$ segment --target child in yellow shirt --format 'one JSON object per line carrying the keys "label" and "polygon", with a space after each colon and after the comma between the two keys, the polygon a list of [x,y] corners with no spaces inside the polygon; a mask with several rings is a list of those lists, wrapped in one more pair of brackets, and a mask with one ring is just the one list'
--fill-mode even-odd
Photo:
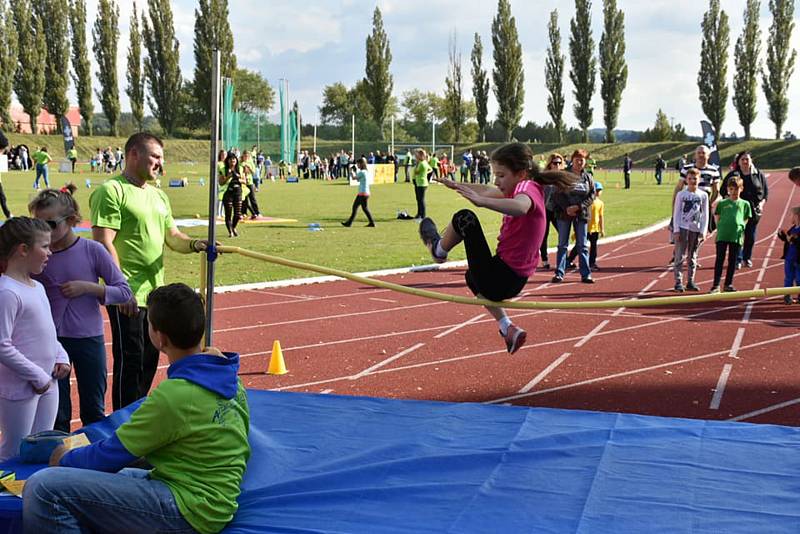
{"label": "child in yellow shirt", "polygon": [[[590,216],[588,223],[587,238],[590,246],[589,255],[589,266],[592,271],[598,269],[596,263],[598,243],[598,238],[605,236],[604,203],[600,198],[602,194],[603,187],[600,182],[595,181],[594,184],[596,195],[591,207]],[[577,246],[573,246],[567,259],[567,268],[571,269],[575,268],[574,261],[578,254]]]}

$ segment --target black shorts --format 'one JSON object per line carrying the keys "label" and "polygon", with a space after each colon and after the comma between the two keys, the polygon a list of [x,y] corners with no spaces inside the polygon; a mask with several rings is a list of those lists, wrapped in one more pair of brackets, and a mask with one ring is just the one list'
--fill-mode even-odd
{"label": "black shorts", "polygon": [[468,261],[468,269],[465,274],[466,282],[472,293],[493,301],[501,301],[517,296],[527,283],[528,278],[521,276],[514,271],[498,256],[492,254],[476,214],[470,210],[464,209],[454,215],[452,221],[453,228],[463,239]]}

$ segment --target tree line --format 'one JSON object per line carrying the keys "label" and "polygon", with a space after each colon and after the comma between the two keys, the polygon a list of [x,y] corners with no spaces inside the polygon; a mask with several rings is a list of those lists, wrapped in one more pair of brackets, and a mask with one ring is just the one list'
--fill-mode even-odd
{"label": "tree line", "polygon": [[[71,80],[74,84],[85,133],[92,136],[95,119],[95,96],[99,104],[108,135],[118,135],[121,113],[117,69],[119,33],[119,5],[117,0],[99,0],[96,19],[91,25],[92,52],[99,70],[92,72],[87,41],[87,12],[85,0],[0,0],[0,123],[8,130],[16,129],[9,112],[13,92],[30,119],[32,132],[38,131],[36,121],[42,108],[57,117],[58,124],[68,109],[67,91]],[[236,84],[237,108],[267,112],[274,104],[274,91],[261,74],[237,66],[227,0],[200,0],[195,12],[194,39],[195,66],[192,80],[184,78],[179,65],[180,46],[175,34],[172,9],[169,0],[147,0],[141,12],[134,0],[130,19],[125,92],[130,100],[130,117],[136,130],[145,128],[145,99],[164,135],[172,136],[194,130],[209,131],[212,50],[221,50],[221,74]]]}
{"label": "tree line", "polygon": [[[575,103],[572,111],[579,127],[567,128],[564,117],[565,98],[563,82],[567,55],[563,54],[558,9],[550,12],[544,75],[549,121],[542,126],[530,121],[522,128],[520,123],[524,108],[524,81],[523,54],[509,0],[499,0],[491,26],[492,58],[491,82],[484,60],[484,50],[480,35],[475,32],[471,56],[472,99],[465,97],[462,62],[455,32],[450,36],[444,94],[407,90],[399,99],[392,95],[391,54],[380,8],[374,10],[372,34],[366,40],[366,76],[350,88],[339,82],[324,87],[320,109],[321,122],[331,137],[349,138],[352,115],[360,138],[387,138],[386,117],[399,117],[394,126],[395,138],[401,141],[414,142],[431,139],[432,124],[436,124],[436,138],[445,142],[510,140],[514,137],[551,142],[587,142],[594,117],[592,101],[599,72],[605,142],[614,142],[623,93],[627,85],[628,69],[625,57],[625,17],[615,0],[603,0],[603,22],[601,38],[597,47],[593,38],[590,0],[575,0],[574,16],[570,20],[568,49],[570,64],[568,73]],[[761,60],[760,0],[748,0],[743,16],[744,26],[734,50],[733,101],[747,140],[756,115],[757,86],[759,79],[768,104],[769,119],[775,124],[775,138],[780,138],[788,112],[788,84],[793,71],[796,53],[790,45],[793,28],[794,0],[768,0],[772,19],[767,39],[766,66]],[[711,0],[701,23],[702,42],[697,83],[702,110],[721,138],[728,95],[727,68],[730,51],[728,18],[718,0]],[[663,110],[659,108],[654,126],[643,133],[642,141],[683,140],[687,138],[684,126],[670,122]],[[497,104],[497,117],[490,121],[487,109],[491,89]]]}

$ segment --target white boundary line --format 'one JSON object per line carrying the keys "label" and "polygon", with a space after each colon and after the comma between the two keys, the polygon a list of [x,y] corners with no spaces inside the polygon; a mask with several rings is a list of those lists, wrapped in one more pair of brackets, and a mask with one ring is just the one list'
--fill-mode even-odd
{"label": "white boundary line", "polygon": [[418,343],[414,345],[366,369],[365,369],[349,378],[353,380],[361,378],[402,357],[426,345],[423,343]]}
{"label": "white boundary line", "polygon": [[574,346],[576,348],[582,347],[586,343],[598,334],[605,326],[609,324],[610,320],[605,320],[600,323],[593,329],[576,343]]}
{"label": "white boundary line", "polygon": [[565,352],[543,370],[527,384],[520,389],[518,393],[526,393],[530,391],[548,375],[566,360],[572,354],[569,352]]}
{"label": "white boundary line", "polygon": [[465,327],[481,319],[486,316],[485,312],[484,314],[480,314],[471,318],[466,321],[456,325],[434,336],[434,339],[439,339],[444,337]]}
{"label": "white boundary line", "polygon": [[728,419],[727,421],[735,422],[744,420],[788,407],[798,404],[800,404],[800,398],[794,399],[766,407],[761,409],[750,412]]}
{"label": "white boundary line", "polygon": [[725,364],[720,375],[710,404],[708,409],[714,410],[718,410],[720,406],[722,397],[729,377],[732,369],[732,364]]}

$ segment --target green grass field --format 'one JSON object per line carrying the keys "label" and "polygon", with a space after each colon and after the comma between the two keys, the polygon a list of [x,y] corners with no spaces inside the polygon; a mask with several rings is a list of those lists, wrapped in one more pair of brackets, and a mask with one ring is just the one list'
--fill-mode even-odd
{"label": "green grass field", "polygon": [[[356,189],[342,181],[322,181],[304,180],[296,184],[277,182],[262,185],[258,198],[262,213],[273,217],[296,219],[297,223],[254,225],[242,224],[239,238],[228,239],[224,226],[217,227],[224,243],[304,262],[355,272],[431,263],[426,250],[419,242],[417,222],[396,219],[397,210],[405,210],[413,215],[416,208],[412,184],[402,183],[373,186],[369,205],[378,227],[365,228],[366,220],[361,212],[351,228],[343,228],[338,222],[348,217]],[[596,177],[606,186],[602,197],[606,204],[607,235],[616,235],[649,225],[668,216],[670,199],[675,173],[669,174],[664,185],[657,187],[650,172],[634,173],[632,190],[620,189],[622,174],[599,170]],[[176,218],[207,217],[208,189],[199,185],[199,178],[208,174],[205,166],[186,164],[168,165],[164,185],[171,178],[187,178],[191,184],[185,188],[166,188]],[[225,285],[310,276],[314,274],[235,256],[224,256],[218,265],[217,285]],[[34,194],[32,187],[34,172],[11,171],[1,177],[13,214],[27,214],[26,205]],[[441,224],[447,222],[455,211],[470,205],[456,193],[433,184],[427,195],[428,214]],[[199,256],[177,254],[168,249],[165,261],[168,281],[181,281],[194,286],[198,286]],[[84,218],[88,218],[88,198],[91,191],[85,187],[85,179],[90,178],[95,186],[110,175],[89,173],[85,164],[83,172],[76,175],[50,172],[51,185],[59,187],[71,179],[80,187],[75,196],[83,210]],[[479,208],[479,214],[490,244],[495,242],[501,219],[500,214]],[[205,228],[182,229],[193,237],[206,237]],[[453,260],[465,258],[463,248],[459,247],[450,255]],[[319,222],[323,231],[309,231],[308,225],[313,222]],[[555,246],[555,235],[550,233],[550,245]]]}

